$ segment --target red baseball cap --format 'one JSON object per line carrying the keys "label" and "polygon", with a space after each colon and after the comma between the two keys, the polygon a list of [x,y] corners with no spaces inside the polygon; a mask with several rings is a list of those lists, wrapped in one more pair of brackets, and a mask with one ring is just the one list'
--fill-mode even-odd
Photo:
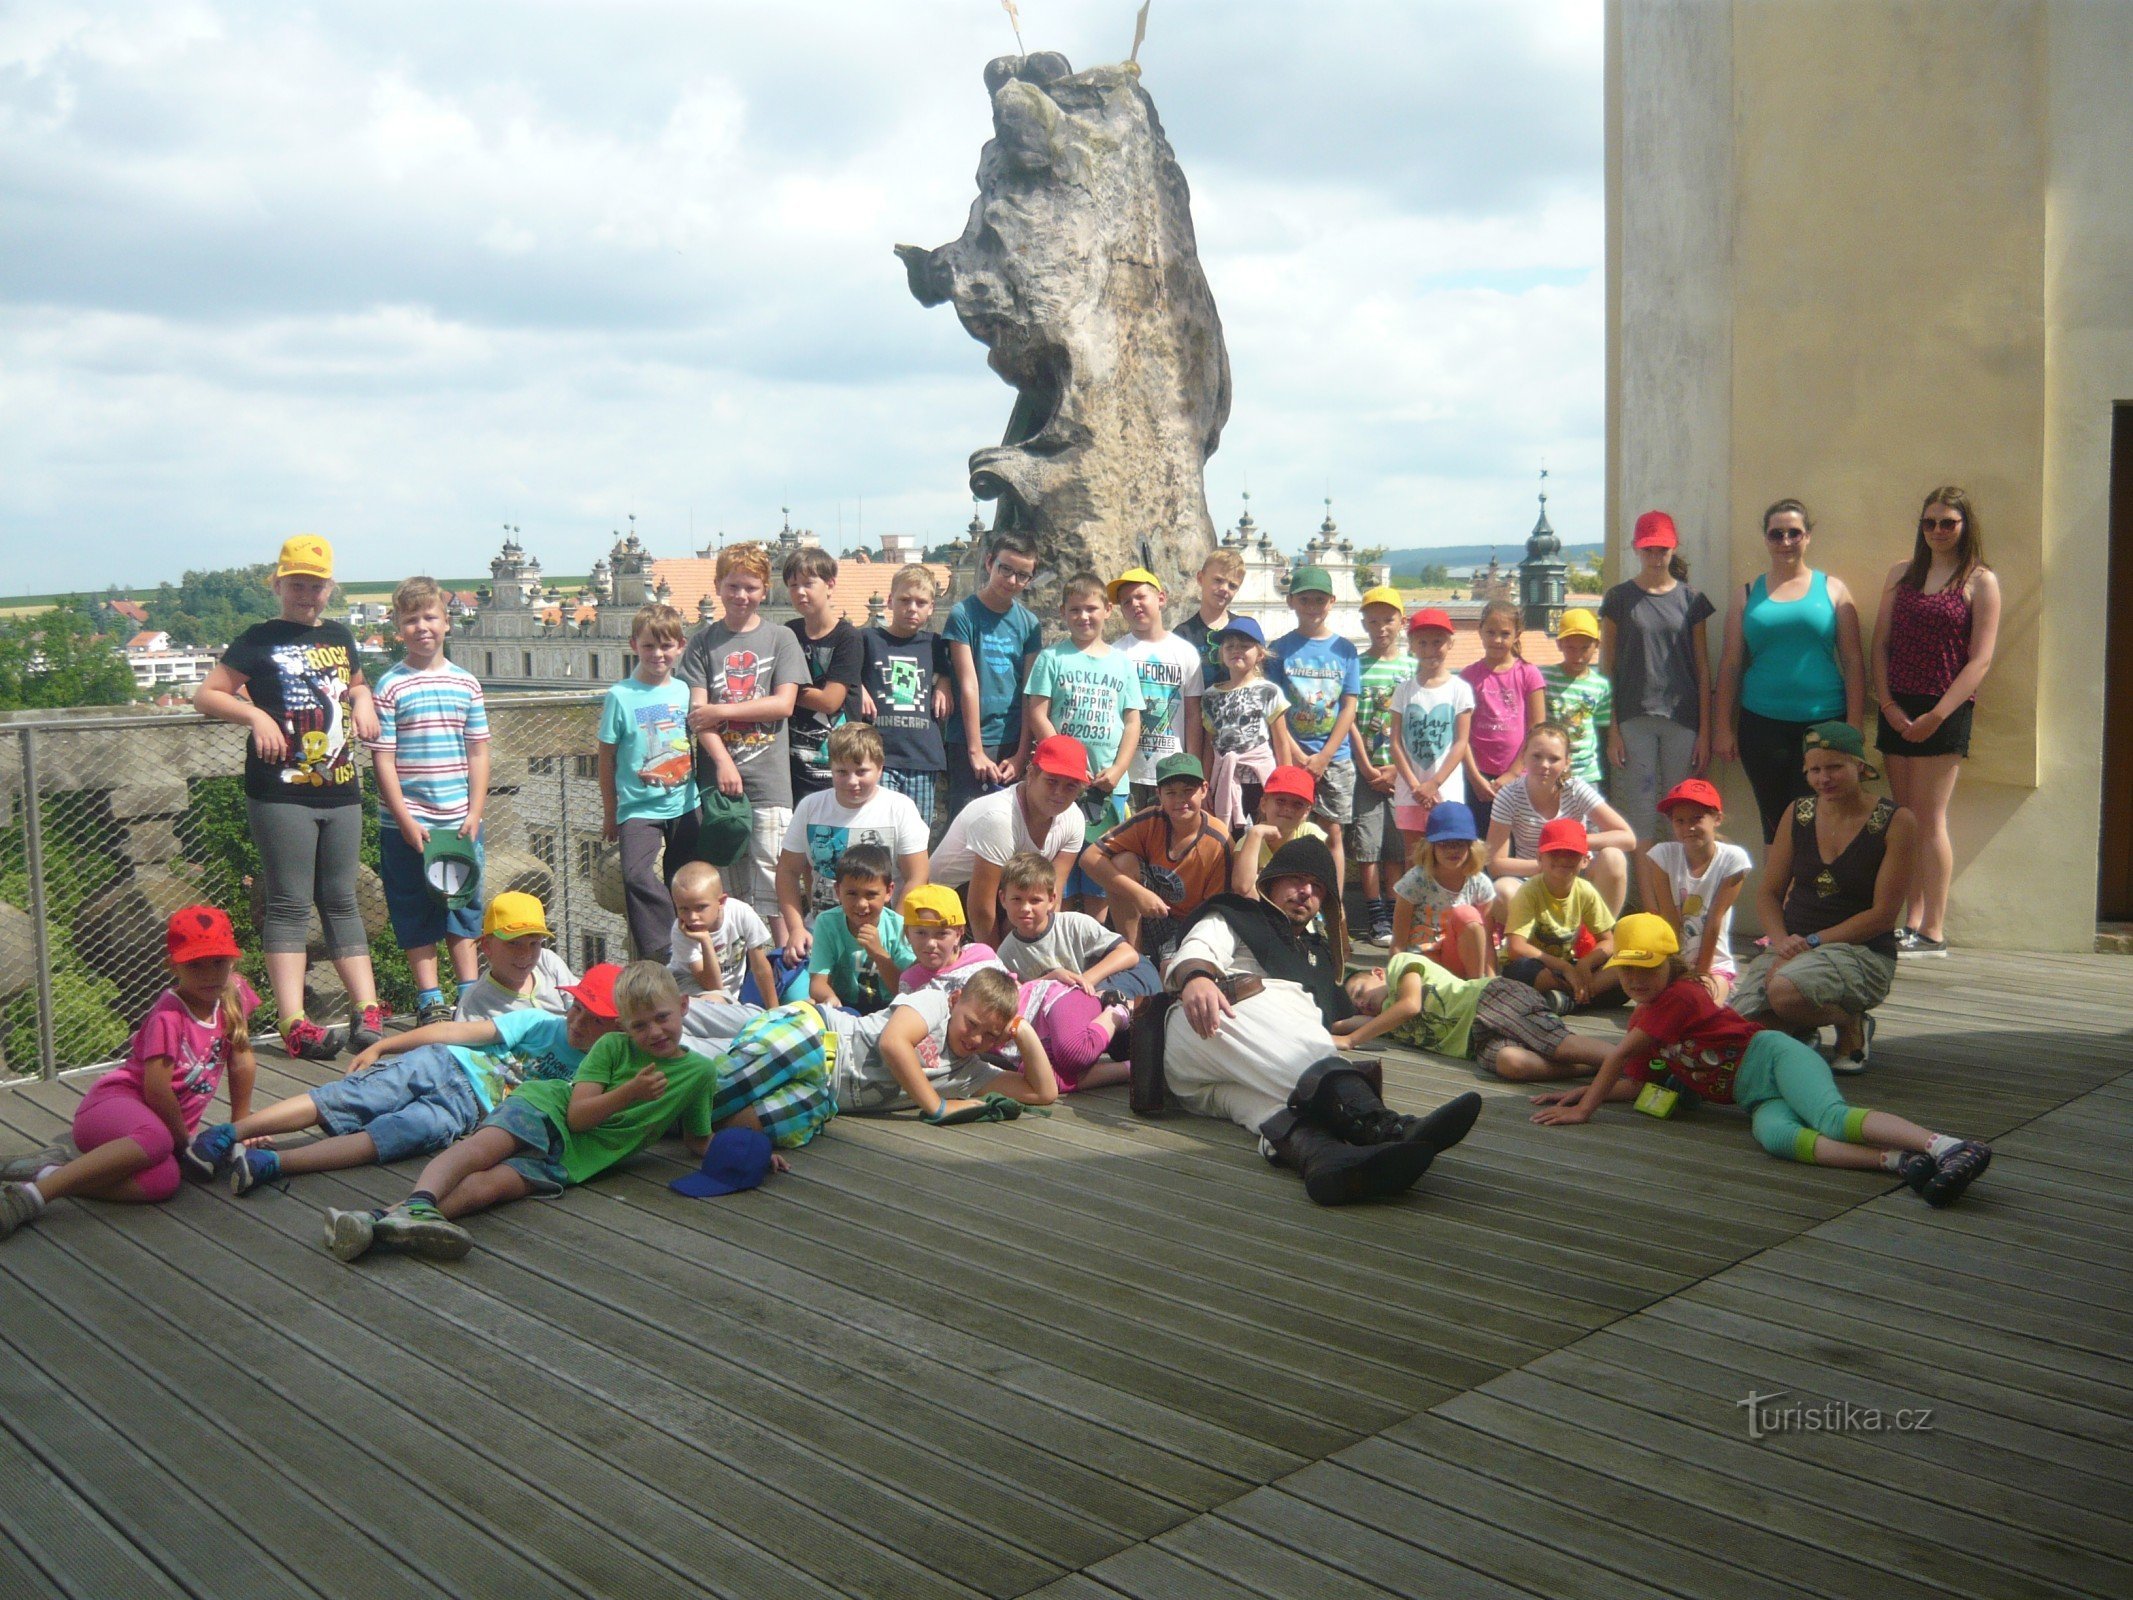
{"label": "red baseball cap", "polygon": [[1454,625],[1446,612],[1437,608],[1423,608],[1416,611],[1408,618],[1407,631],[1411,633],[1426,629],[1437,629],[1449,634],[1455,632]]}
{"label": "red baseball cap", "polygon": [[577,984],[562,987],[559,992],[570,997],[595,1016],[610,1020],[618,1019],[619,1014],[614,995],[616,983],[622,971],[621,965],[613,963],[603,963],[589,968]]}
{"label": "red baseball cap", "polygon": [[176,965],[217,958],[239,959],[241,953],[228,916],[218,908],[202,904],[184,907],[172,914],[166,925],[166,948],[169,960]]}
{"label": "red baseball cap", "polygon": [[1039,742],[1032,755],[1032,764],[1036,769],[1052,775],[1068,778],[1084,783],[1091,782],[1091,773],[1086,749],[1082,742],[1070,736],[1055,734]]}
{"label": "red baseball cap", "polygon": [[1678,537],[1674,521],[1668,513],[1657,509],[1640,514],[1635,524],[1633,548],[1639,549],[1657,547],[1672,549],[1678,547]]}
{"label": "red baseball cap", "polygon": [[1269,775],[1262,788],[1262,795],[1285,795],[1303,800],[1308,803],[1315,803],[1317,783],[1313,775],[1301,766],[1277,766]]}
{"label": "red baseball cap", "polygon": [[1571,851],[1583,856],[1589,853],[1589,843],[1587,831],[1583,823],[1573,818],[1559,817],[1543,825],[1537,849],[1540,854],[1556,851]]}
{"label": "red baseball cap", "polygon": [[1671,808],[1680,803],[1693,803],[1721,813],[1724,809],[1720,792],[1709,781],[1698,778],[1688,778],[1675,785],[1658,804],[1657,809],[1661,814],[1669,814]]}

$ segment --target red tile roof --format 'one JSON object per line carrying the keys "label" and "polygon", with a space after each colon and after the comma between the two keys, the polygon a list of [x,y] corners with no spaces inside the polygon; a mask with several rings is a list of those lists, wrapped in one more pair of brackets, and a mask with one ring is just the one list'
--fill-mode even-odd
{"label": "red tile roof", "polygon": [[[655,586],[663,580],[670,590],[670,602],[693,626],[700,600],[710,595],[715,608],[716,557],[687,557],[651,561],[650,582]],[[892,561],[840,561],[835,595],[842,615],[855,626],[867,625],[869,599],[878,595],[886,606],[890,585],[902,565]],[[952,570],[943,563],[924,563],[945,594]],[[774,581],[773,599],[783,600],[782,589]],[[946,619],[936,616],[935,627]]]}

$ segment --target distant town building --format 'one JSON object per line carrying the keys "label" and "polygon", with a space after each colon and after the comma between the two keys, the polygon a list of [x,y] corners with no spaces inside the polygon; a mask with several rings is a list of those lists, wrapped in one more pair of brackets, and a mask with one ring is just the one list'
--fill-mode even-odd
{"label": "distant town building", "polygon": [[169,633],[159,630],[142,630],[133,634],[122,648],[138,690],[152,697],[159,690],[189,690],[201,683],[219,658],[219,652],[173,646]]}

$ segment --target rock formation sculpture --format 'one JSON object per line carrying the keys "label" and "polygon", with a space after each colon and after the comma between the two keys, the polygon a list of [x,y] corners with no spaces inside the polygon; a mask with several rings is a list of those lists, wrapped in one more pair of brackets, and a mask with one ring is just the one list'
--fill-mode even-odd
{"label": "rock formation sculpture", "polygon": [[1028,530],[1040,544],[1044,581],[1088,567],[1107,577],[1139,563],[1174,579],[1195,572],[1214,541],[1202,473],[1229,413],[1230,374],[1219,318],[1197,256],[1187,184],[1134,64],[1075,71],[1057,52],[997,58],[985,70],[996,132],[980,156],[977,197],[962,237],[933,251],[899,244],[913,294],[925,306],[951,301],[967,331],[990,349],[989,365],[1018,392],[1002,443],[970,456],[970,489],[997,504],[994,527]]}

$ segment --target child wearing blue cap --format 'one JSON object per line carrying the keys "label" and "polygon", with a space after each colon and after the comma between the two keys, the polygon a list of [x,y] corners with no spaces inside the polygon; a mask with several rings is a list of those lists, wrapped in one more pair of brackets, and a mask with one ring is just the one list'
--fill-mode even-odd
{"label": "child wearing blue cap", "polygon": [[1488,914],[1497,891],[1484,869],[1485,853],[1470,807],[1461,802],[1445,800],[1431,806],[1422,836],[1417,840],[1411,869],[1394,885],[1394,952],[1418,951],[1461,978],[1491,977],[1496,971]]}
{"label": "child wearing blue cap", "polygon": [[1268,654],[1263,631],[1255,620],[1239,616],[1209,636],[1218,650],[1226,677],[1222,683],[1209,687],[1201,699],[1201,715],[1211,761],[1208,813],[1234,830],[1252,822],[1261,786],[1277,765],[1300,764],[1300,754],[1286,727],[1287,700],[1281,689],[1266,678],[1263,669]]}

